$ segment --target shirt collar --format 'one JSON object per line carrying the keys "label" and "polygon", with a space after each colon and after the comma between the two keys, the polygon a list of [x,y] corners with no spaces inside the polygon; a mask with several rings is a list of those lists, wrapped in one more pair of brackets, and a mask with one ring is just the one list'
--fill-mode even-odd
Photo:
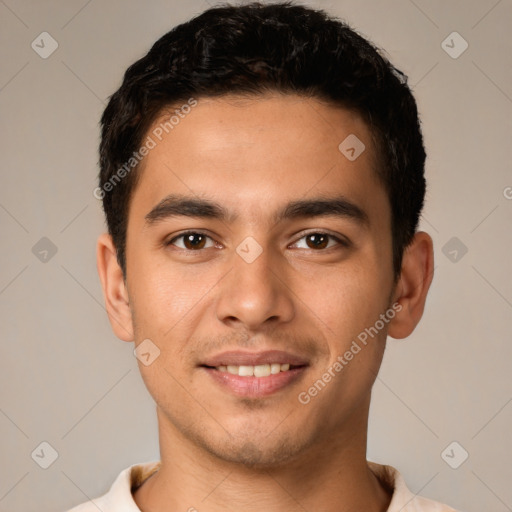
{"label": "shirt collar", "polygon": [[[368,466],[381,482],[393,494],[387,512],[458,512],[453,509],[440,503],[413,494],[408,488],[400,472],[392,466],[379,464],[371,461],[367,461]],[[133,492],[146,480],[161,468],[161,461],[152,461],[132,465],[121,472],[111,487],[109,492],[100,498],[101,502],[95,500],[98,505],[102,504],[101,510],[129,512],[140,512],[133,498]]]}

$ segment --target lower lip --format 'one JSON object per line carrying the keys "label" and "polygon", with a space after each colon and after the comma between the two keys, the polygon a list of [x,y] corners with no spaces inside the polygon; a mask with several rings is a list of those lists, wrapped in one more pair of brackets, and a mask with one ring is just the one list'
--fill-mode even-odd
{"label": "lower lip", "polygon": [[287,371],[265,377],[243,377],[226,372],[222,372],[214,368],[203,368],[221,387],[230,391],[237,396],[250,397],[258,398],[268,396],[281,390],[302,376],[307,367],[305,366],[291,369]]}

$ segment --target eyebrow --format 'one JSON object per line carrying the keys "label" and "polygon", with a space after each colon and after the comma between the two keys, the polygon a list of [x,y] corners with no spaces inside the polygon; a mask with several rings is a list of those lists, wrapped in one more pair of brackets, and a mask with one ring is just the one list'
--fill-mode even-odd
{"label": "eyebrow", "polygon": [[[331,197],[333,198],[320,197],[304,200],[298,200],[292,201],[274,215],[272,220],[275,224],[285,220],[314,217],[326,217],[331,216],[354,221],[364,227],[369,227],[369,218],[367,213],[361,208],[343,196]],[[232,223],[238,218],[237,214],[230,213],[227,209],[215,201],[183,195],[172,194],[167,196],[156,205],[145,217],[146,225],[152,225],[169,218],[183,216],[188,217],[213,219],[228,223]]]}

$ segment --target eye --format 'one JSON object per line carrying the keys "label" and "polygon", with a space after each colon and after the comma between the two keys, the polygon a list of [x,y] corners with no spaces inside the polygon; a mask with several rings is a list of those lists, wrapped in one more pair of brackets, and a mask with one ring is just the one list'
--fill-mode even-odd
{"label": "eye", "polygon": [[[317,250],[323,250],[332,248],[333,246],[340,245],[344,247],[348,247],[349,243],[335,236],[328,233],[322,232],[310,232],[301,238],[292,245],[295,246],[302,240],[305,240],[306,247],[298,247],[303,248]],[[330,241],[334,241],[334,243],[330,245],[329,244]]]}
{"label": "eye", "polygon": [[[317,250],[325,250],[337,246],[349,247],[349,243],[341,238],[325,232],[310,232],[302,237],[291,246],[293,247]],[[167,242],[166,245],[173,245],[181,249],[195,252],[215,246],[215,241],[209,236],[204,233],[195,231],[188,231],[176,236]],[[301,240],[305,241],[306,246],[301,247],[298,245]],[[207,244],[210,240],[210,245]],[[180,244],[176,242],[181,241]]]}
{"label": "eye", "polygon": [[[213,243],[209,246],[206,245],[207,240],[213,241],[213,239],[207,235],[200,232],[191,231],[180,234],[167,242],[166,245],[175,245],[179,248],[185,250],[195,251],[211,247],[212,247],[216,244]],[[179,240],[183,240],[182,245],[175,244],[175,241]]]}

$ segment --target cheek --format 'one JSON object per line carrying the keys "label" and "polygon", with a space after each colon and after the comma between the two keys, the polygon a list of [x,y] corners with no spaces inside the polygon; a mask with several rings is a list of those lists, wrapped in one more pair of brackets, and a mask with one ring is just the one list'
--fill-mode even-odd
{"label": "cheek", "polygon": [[211,287],[208,280],[200,273],[189,275],[180,270],[179,266],[171,266],[168,261],[163,264],[153,261],[148,261],[138,266],[139,270],[132,274],[132,279],[130,289],[131,295],[134,299],[133,303],[138,325],[150,329],[153,336],[161,337],[170,335],[169,330],[178,328],[188,322],[182,322],[195,308],[200,307],[200,300],[208,291]]}
{"label": "cheek", "polygon": [[[210,303],[208,294],[217,280],[208,278],[203,272],[194,274],[179,272],[167,265],[146,268],[132,286],[133,295],[136,299],[133,308],[135,323],[135,336],[138,344],[148,338],[154,342],[160,351],[159,356],[151,366],[138,365],[147,387],[155,398],[165,392],[161,388],[173,393],[179,393],[181,388],[172,377],[177,378],[183,385],[192,373],[194,366],[190,351],[193,339],[202,318],[209,313],[206,309]],[[192,381],[187,386],[192,387]],[[162,401],[166,398],[161,396]]]}
{"label": "cheek", "polygon": [[341,335],[340,341],[348,336],[356,336],[358,332],[374,322],[385,310],[390,289],[390,279],[384,275],[374,263],[370,264],[361,262],[326,271],[326,268],[319,269],[316,275],[309,276],[296,288],[301,290],[299,294],[312,312],[322,321],[329,337],[336,335]]}
{"label": "cheek", "polygon": [[[172,421],[176,424],[182,423],[185,428],[189,421],[192,423],[198,420],[203,412],[195,399],[197,392],[194,387],[188,371],[180,371],[172,365],[170,360],[163,354],[149,366],[145,366],[139,363],[139,367],[142,378],[148,391],[157,405],[164,411],[172,416]],[[188,414],[183,412],[188,410]]]}

